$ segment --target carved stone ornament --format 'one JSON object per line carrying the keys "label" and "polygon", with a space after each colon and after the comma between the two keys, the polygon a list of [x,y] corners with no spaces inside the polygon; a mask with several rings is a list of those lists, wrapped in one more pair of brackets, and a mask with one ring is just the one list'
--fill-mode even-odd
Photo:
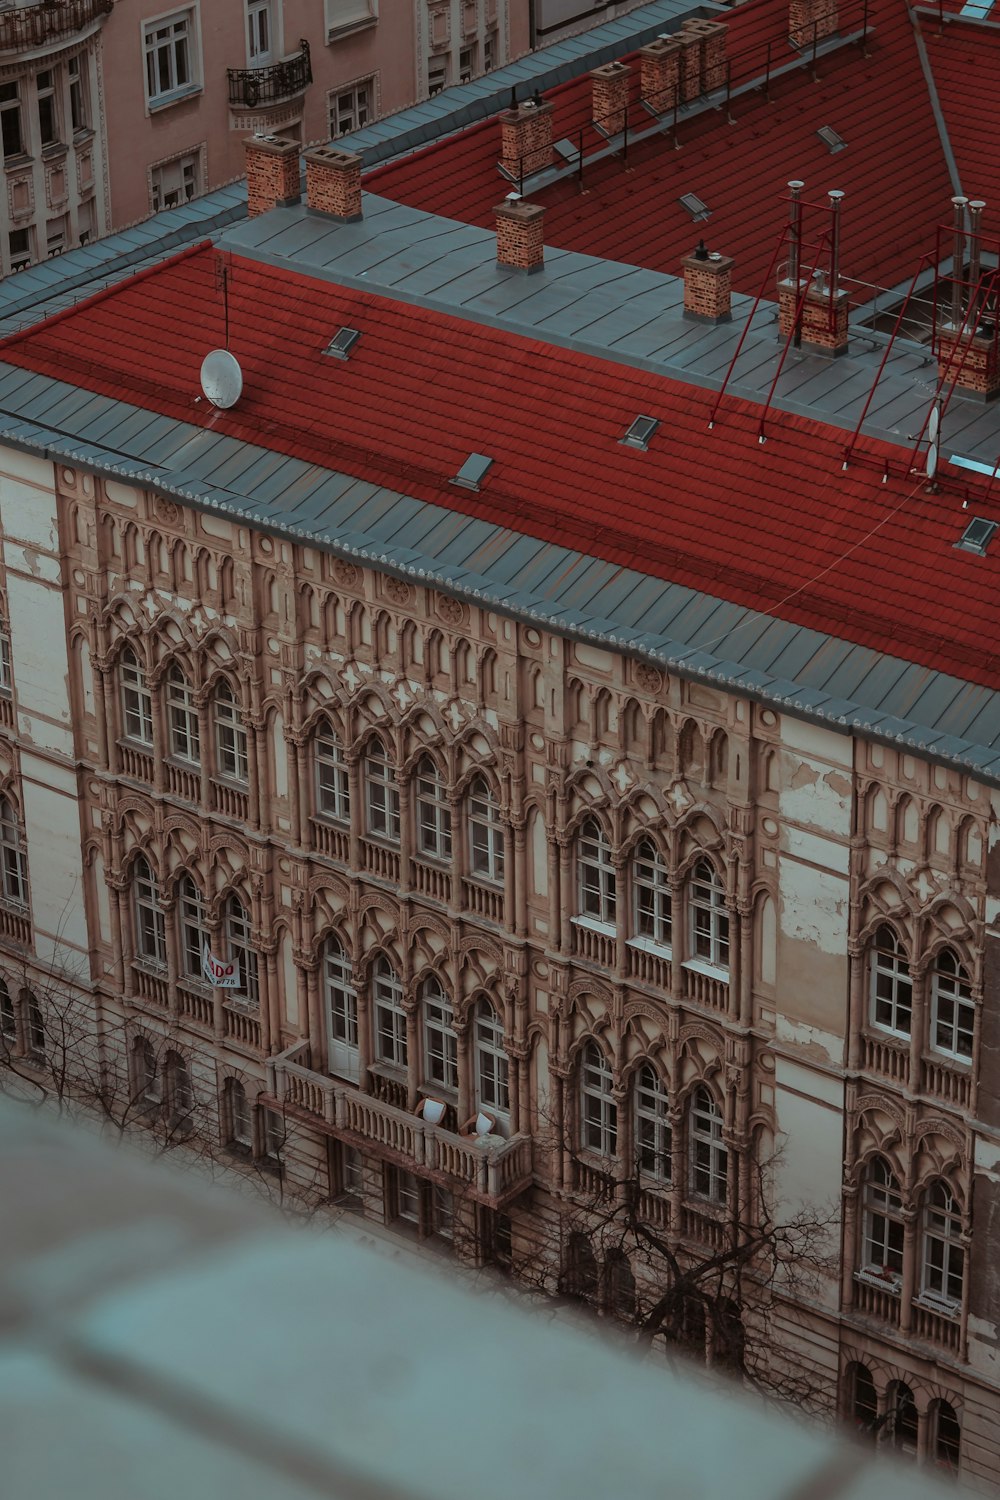
{"label": "carved stone ornament", "polygon": [[650,664],[640,661],[635,668],[635,682],[640,689],[651,694],[659,694],[664,684],[662,674]]}
{"label": "carved stone ornament", "polygon": [[405,581],[393,576],[386,578],[384,590],[386,597],[398,605],[404,605],[409,603],[412,593],[411,587]]}
{"label": "carved stone ornament", "polygon": [[458,625],[464,621],[466,614],[465,607],[456,599],[448,595],[439,595],[437,605],[437,613],[440,619],[451,625]]}
{"label": "carved stone ornament", "polygon": [[339,560],[333,565],[334,576],[341,585],[348,587],[356,587],[360,578],[360,571],[355,565],[344,560]]}
{"label": "carved stone ornament", "polygon": [[177,522],[180,513],[178,505],[168,497],[158,496],[154,501],[154,513],[158,519],[166,524],[173,524]]}

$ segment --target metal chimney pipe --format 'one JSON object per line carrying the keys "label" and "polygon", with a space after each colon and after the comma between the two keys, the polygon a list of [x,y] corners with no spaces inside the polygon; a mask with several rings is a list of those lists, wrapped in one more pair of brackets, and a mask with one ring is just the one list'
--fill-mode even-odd
{"label": "metal chimney pipe", "polygon": [[832,220],[830,262],[830,294],[831,300],[836,298],[839,287],[839,266],[842,201],[845,195],[843,191],[837,190],[829,190],[828,195]]}
{"label": "metal chimney pipe", "polygon": [[970,220],[969,249],[969,274],[970,296],[969,331],[974,333],[978,322],[977,289],[980,278],[981,255],[980,244],[980,225],[982,212],[986,205],[983,200],[971,200],[968,205]]}
{"label": "metal chimney pipe", "polygon": [[953,328],[957,330],[961,326],[963,315],[962,280],[965,258],[965,210],[969,200],[964,195],[957,195],[951,199],[953,207],[953,250],[951,319]]}
{"label": "metal chimney pipe", "polygon": [[790,224],[788,270],[787,278],[795,287],[797,297],[799,277],[802,224],[802,205],[799,196],[804,186],[801,180],[792,180],[787,183],[790,194]]}

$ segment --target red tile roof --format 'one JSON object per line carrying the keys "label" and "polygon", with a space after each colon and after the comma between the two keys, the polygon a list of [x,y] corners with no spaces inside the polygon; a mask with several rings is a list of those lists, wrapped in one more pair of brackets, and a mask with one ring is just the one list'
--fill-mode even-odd
{"label": "red tile roof", "polygon": [[[1000,550],[982,559],[953,548],[966,520],[955,497],[924,495],[922,488],[860,464],[842,473],[843,432],[794,415],[774,413],[765,447],[757,445],[759,407],[728,399],[713,432],[706,428],[711,394],[641,370],[237,257],[230,260],[231,345],[245,372],[244,396],[234,410],[217,412],[198,399],[200,360],[224,339],[215,250],[205,245],[0,345],[0,359],[183,421],[406,492],[411,496],[755,608],[992,687],[1000,687]],[[471,451],[495,459],[478,495],[448,484]],[[639,413],[661,419],[647,453],[621,446],[620,438]],[[322,354],[328,339],[346,324],[363,334],[346,363]],[[878,465],[900,451],[866,441],[862,451]]]}
{"label": "red tile roof", "polygon": [[1000,208],[1000,30],[961,22],[949,22],[942,30],[934,19],[924,16],[921,23],[922,34],[963,191],[969,198],[985,199],[996,224],[996,210]]}
{"label": "red tile roof", "polygon": [[[922,253],[934,249],[936,223],[947,219],[952,189],[905,0],[870,0],[869,57],[852,44],[820,60],[818,83],[805,68],[773,84],[769,103],[760,91],[734,100],[729,124],[724,108],[681,123],[679,151],[661,134],[632,147],[627,171],[617,157],[587,168],[583,194],[573,177],[529,196],[546,207],[545,238],[549,244],[677,275],[680,260],[704,233],[711,247],[736,258],[733,285],[749,295],[760,291],[786,217],[785,184],[794,177],[807,182],[807,197],[823,201],[829,188],[845,191],[841,264],[848,282],[894,285],[909,280]],[[494,207],[507,189],[497,171],[500,125],[492,119],[367,176],[365,185],[373,192],[448,217],[491,228]],[[734,65],[734,81],[765,72],[766,43],[770,39],[775,67],[795,56],[786,40],[788,0],[750,0],[727,17],[728,54]],[[590,127],[590,81],[586,75],[546,95],[555,106],[554,137],[576,139],[586,129],[585,152],[602,144]],[[708,221],[696,225],[678,201],[685,192],[696,194],[712,211]],[[860,30],[862,10],[857,0],[841,0],[841,31]],[[638,105],[638,61],[633,59],[631,120],[636,130],[651,122]],[[815,132],[830,125],[847,143],[833,156]],[[870,295],[863,284],[852,286],[856,303]]]}

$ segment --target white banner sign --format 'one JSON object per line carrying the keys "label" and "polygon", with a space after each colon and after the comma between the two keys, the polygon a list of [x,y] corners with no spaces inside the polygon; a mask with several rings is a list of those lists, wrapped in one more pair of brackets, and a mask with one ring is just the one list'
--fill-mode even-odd
{"label": "white banner sign", "polygon": [[241,986],[240,972],[238,963],[219,959],[212,954],[206,944],[203,953],[203,977],[215,988],[240,990]]}

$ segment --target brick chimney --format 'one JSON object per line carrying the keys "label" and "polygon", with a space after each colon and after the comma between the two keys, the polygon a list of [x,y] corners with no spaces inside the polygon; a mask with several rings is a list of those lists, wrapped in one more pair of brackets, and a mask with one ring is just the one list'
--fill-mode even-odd
{"label": "brick chimney", "polygon": [[680,70],[681,42],[679,36],[659,36],[651,43],[640,49],[640,96],[659,114],[673,109],[675,92],[679,86]]}
{"label": "brick chimney", "polygon": [[525,102],[501,113],[501,162],[506,171],[516,180],[552,165],[553,158],[553,104],[540,100]]}
{"label": "brick chimney", "polygon": [[[951,385],[961,394],[989,402],[1000,395],[1000,339],[995,311],[984,318],[984,309],[970,306],[977,294],[981,277],[981,217],[986,202],[957,197],[952,200],[955,211],[955,241],[952,277],[952,300],[949,320],[939,323],[937,355],[939,379]],[[964,216],[968,209],[969,233],[966,240]]]}
{"label": "brick chimney", "polygon": [[839,23],[838,0],[790,0],[789,11],[789,40],[793,46],[803,49],[811,47],[815,36],[817,42],[837,32]]}
{"label": "brick chimney", "polygon": [[[848,348],[849,293],[841,287],[832,292],[824,273],[817,273],[816,279],[806,293],[801,316],[800,334],[801,346],[815,352],[822,352],[836,356],[846,353]],[[779,307],[779,332],[782,339],[787,338],[794,326],[796,307],[806,285],[805,279],[790,280],[786,277],[778,283]]]}
{"label": "brick chimney", "polygon": [[525,272],[535,272],[543,269],[544,253],[543,226],[544,207],[527,203],[514,193],[494,209],[497,222],[497,265]]}
{"label": "brick chimney", "polygon": [[734,259],[708,250],[702,240],[693,253],[685,258],[682,263],[684,282],[684,316],[695,321],[717,324],[731,321],[731,275]]}
{"label": "brick chimney", "polygon": [[725,86],[727,67],[727,28],[724,22],[688,18],[683,24],[679,36],[682,52],[682,70],[683,96],[686,103]]}
{"label": "brick chimney", "polygon": [[248,213],[251,218],[282,204],[298,202],[300,198],[300,180],[299,147],[297,143],[273,136],[259,135],[245,141],[245,160],[247,180]]}
{"label": "brick chimney", "polygon": [[310,209],[350,223],[362,218],[361,173],[361,159],[359,155],[329,146],[319,146],[304,152],[306,168],[306,202]]}
{"label": "brick chimney", "polygon": [[592,119],[609,135],[617,135],[623,131],[627,116],[630,70],[625,63],[614,60],[591,71],[592,87]]}

